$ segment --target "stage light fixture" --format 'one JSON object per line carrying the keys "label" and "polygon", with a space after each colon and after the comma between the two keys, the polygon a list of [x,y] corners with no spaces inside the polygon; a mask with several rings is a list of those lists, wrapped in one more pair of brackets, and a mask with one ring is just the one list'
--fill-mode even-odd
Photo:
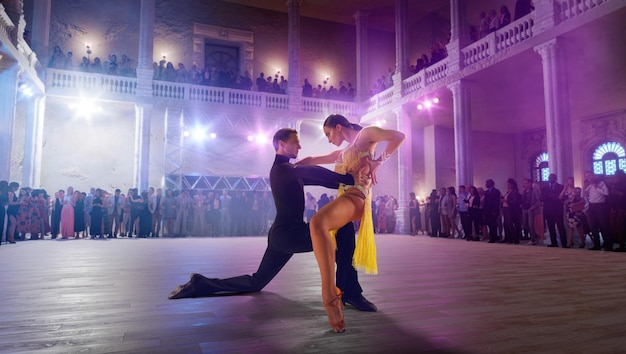
{"label": "stage light fixture", "polygon": [[191,133],[187,130],[184,130],[183,133],[183,137],[186,138],[190,137]]}
{"label": "stage light fixture", "polygon": [[418,110],[422,110],[424,108],[422,104],[418,104],[417,107]]}
{"label": "stage light fixture", "polygon": [[436,96],[433,100],[433,103],[438,104],[439,102],[439,100]]}
{"label": "stage light fixture", "polygon": [[215,134],[214,132],[210,134],[210,138],[212,139],[216,139],[217,136],[216,133]]}

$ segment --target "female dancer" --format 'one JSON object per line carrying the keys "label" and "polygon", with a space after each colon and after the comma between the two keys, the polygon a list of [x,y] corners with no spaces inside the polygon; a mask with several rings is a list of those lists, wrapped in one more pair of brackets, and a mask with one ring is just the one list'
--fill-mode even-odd
{"label": "female dancer", "polygon": [[[323,130],[329,142],[339,147],[344,141],[350,143],[346,148],[324,156],[304,158],[299,164],[322,164],[336,162],[336,172],[343,173],[359,171],[370,173],[371,182],[356,181],[354,186],[341,185],[338,197],[319,210],[312,218],[310,226],[313,248],[320,270],[322,282],[322,298],[329,323],[337,333],[343,332],[345,328],[342,310],[341,291],[335,286],[335,243],[330,230],[337,230],[349,222],[361,219],[361,226],[353,260],[354,267],[364,267],[367,273],[376,273],[375,246],[373,242],[374,235],[371,212],[371,198],[370,191],[371,183],[376,183],[376,171],[399,147],[405,137],[400,131],[382,129],[374,126],[363,128],[359,125],[350,123],[346,118],[340,115],[330,115],[324,123]],[[388,142],[383,154],[376,160],[372,159],[377,143]]]}

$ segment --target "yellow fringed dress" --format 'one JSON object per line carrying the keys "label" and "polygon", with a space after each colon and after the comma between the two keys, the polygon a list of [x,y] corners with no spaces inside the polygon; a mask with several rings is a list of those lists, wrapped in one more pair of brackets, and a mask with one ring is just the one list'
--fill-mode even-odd
{"label": "yellow fringed dress", "polygon": [[[372,216],[371,201],[371,193],[368,188],[366,195],[363,215],[361,216],[359,229],[353,259],[353,266],[357,269],[364,270],[366,274],[378,274],[376,249]],[[362,158],[370,157],[370,151],[362,152],[358,151],[354,145],[350,145],[343,150],[340,155],[340,160],[336,162],[335,172],[345,174],[359,166]],[[345,189],[349,189],[350,186],[340,185],[338,192],[338,197],[345,193]],[[332,230],[331,236],[335,242],[336,230]],[[363,191],[361,187],[354,186],[353,188],[358,188]]]}

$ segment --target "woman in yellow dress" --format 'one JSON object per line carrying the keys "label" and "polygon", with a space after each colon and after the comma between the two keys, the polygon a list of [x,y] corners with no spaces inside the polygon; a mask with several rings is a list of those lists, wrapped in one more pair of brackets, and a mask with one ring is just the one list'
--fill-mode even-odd
{"label": "woman in yellow dress", "polygon": [[[350,123],[345,117],[336,114],[328,117],[323,124],[324,133],[329,143],[339,146],[344,142],[349,143],[347,147],[324,156],[310,157],[301,160],[297,164],[321,164],[336,163],[335,172],[342,173],[361,171],[370,175],[371,179],[367,181],[355,181],[355,185],[350,186],[344,185],[340,186],[337,198],[320,209],[310,221],[310,226],[313,249],[320,270],[322,282],[322,298],[329,323],[336,333],[344,332],[345,328],[342,311],[341,290],[335,287],[335,240],[331,232],[354,220],[361,220],[358,238],[353,259],[353,265],[373,274],[377,274],[376,252],[371,211],[371,197],[370,192],[371,184],[376,182],[376,169],[396,151],[406,136],[401,132],[372,126],[364,128],[357,124]],[[387,142],[387,146],[381,156],[375,159],[373,157],[378,142]]]}

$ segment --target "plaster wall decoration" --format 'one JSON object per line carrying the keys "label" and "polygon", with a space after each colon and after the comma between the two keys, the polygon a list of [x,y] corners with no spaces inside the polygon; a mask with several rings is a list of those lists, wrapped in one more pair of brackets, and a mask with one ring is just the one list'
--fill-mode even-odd
{"label": "plaster wall decoration", "polygon": [[537,154],[542,152],[547,151],[547,142],[546,131],[543,129],[539,130],[529,131],[522,133],[523,150],[522,151],[523,161],[533,161]]}
{"label": "plaster wall decoration", "polygon": [[598,145],[608,141],[617,141],[623,145],[626,144],[626,110],[611,112],[588,118],[581,120],[581,128],[580,135],[582,138],[580,142],[580,149],[583,154],[583,158],[585,162],[584,166],[587,170],[591,165],[590,158]]}

